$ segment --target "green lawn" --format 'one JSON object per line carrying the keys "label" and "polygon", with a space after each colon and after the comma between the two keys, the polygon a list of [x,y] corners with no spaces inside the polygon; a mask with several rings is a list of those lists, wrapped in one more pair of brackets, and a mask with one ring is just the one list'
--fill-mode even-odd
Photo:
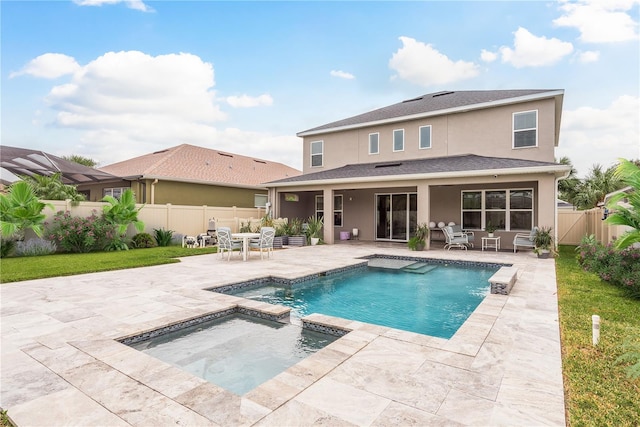
{"label": "green lawn", "polygon": [[0,282],[4,283],[41,278],[64,276],[86,273],[132,268],[180,262],[175,258],[216,252],[218,247],[196,248],[183,248],[179,246],[170,246],[168,247],[161,247],[120,251],[79,254],[60,254],[44,256],[5,258],[0,259]]}
{"label": "green lawn", "polygon": [[[640,300],[631,298],[623,289],[602,281],[594,274],[582,270],[576,261],[575,247],[561,247],[556,261],[565,393],[568,426],[640,426],[640,379],[629,379],[626,369],[630,364],[617,363],[616,359],[625,351],[620,347],[624,341],[640,344]],[[601,317],[600,343],[596,348],[592,344],[592,322],[591,317],[594,313]]]}

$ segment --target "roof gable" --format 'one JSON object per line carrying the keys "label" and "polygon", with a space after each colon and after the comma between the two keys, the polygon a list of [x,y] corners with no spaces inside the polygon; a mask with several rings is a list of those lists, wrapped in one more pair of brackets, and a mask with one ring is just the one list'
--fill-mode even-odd
{"label": "roof gable", "polygon": [[368,112],[303,131],[298,133],[300,137],[304,136],[337,131],[383,123],[388,123],[423,117],[453,113],[531,100],[555,97],[563,95],[563,90],[548,90],[499,90],[477,91],[446,91],[427,94]]}
{"label": "roof gable", "polygon": [[238,186],[261,186],[264,182],[300,175],[301,171],[280,163],[205,148],[187,144],[183,144],[168,149],[162,150],[103,167],[100,169],[115,175],[123,177],[141,177],[151,179],[159,178],[173,180],[227,184]]}

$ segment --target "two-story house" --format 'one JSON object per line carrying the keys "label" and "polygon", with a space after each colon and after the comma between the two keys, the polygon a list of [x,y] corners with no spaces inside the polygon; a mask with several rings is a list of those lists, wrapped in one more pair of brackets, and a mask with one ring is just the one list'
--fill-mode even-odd
{"label": "two-story house", "polygon": [[342,232],[358,228],[360,240],[379,241],[407,241],[418,223],[436,224],[453,222],[482,236],[486,225],[497,225],[504,249],[509,248],[515,232],[529,231],[535,226],[550,226],[556,229],[556,211],[557,181],[567,176],[570,167],[554,163],[554,149],[558,144],[564,90],[493,90],[489,91],[452,91],[432,93],[297,133],[303,138],[304,174],[267,183],[274,216],[306,218],[317,214],[325,217],[324,242],[333,243]]}

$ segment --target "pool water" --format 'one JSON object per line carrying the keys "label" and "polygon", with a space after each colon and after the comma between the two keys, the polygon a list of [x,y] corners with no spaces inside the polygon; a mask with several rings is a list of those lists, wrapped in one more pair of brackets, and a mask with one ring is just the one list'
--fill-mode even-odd
{"label": "pool water", "polygon": [[175,366],[239,395],[246,393],[334,341],[337,337],[308,330],[292,324],[286,324],[239,314],[235,314],[169,333],[144,341],[129,345],[134,348]]}
{"label": "pool water", "polygon": [[237,290],[229,293],[246,298],[291,307],[291,317],[302,317],[314,313],[330,315],[448,339],[454,334],[490,291],[488,280],[498,269],[497,267],[473,267],[441,264],[424,274],[384,269],[374,269],[370,268],[318,278],[311,281],[289,286],[274,283]]}

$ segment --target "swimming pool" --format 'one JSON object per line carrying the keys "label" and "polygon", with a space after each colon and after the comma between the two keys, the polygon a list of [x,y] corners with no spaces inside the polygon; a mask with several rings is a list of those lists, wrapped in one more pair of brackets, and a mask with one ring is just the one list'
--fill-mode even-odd
{"label": "swimming pool", "polygon": [[305,329],[293,324],[287,324],[240,314],[233,314],[127,345],[158,359],[171,364],[230,391],[240,395],[247,392],[333,342],[337,337]]}
{"label": "swimming pool", "polygon": [[434,264],[423,274],[395,270],[364,268],[316,279],[293,285],[287,285],[274,282],[224,292],[242,297],[290,307],[292,317],[303,317],[312,313],[317,313],[350,319],[448,339],[454,334],[490,291],[489,279],[499,268],[495,266],[469,266],[450,264]]}

